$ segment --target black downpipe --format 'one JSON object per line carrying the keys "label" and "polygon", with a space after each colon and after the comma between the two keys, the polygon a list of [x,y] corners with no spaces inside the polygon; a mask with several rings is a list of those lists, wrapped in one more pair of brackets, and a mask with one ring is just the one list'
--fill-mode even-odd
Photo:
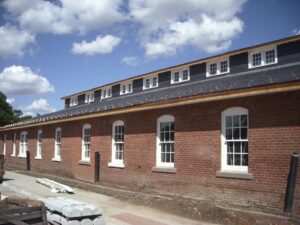
{"label": "black downpipe", "polygon": [[285,197],[284,212],[288,214],[290,214],[292,211],[293,201],[296,183],[297,171],[299,158],[300,154],[298,153],[292,153],[291,158],[290,170],[289,175],[287,181],[286,193]]}
{"label": "black downpipe", "polygon": [[95,182],[99,182],[100,180],[100,154],[99,152],[95,152],[95,167],[94,176],[94,180]]}
{"label": "black downpipe", "polygon": [[30,170],[30,152],[28,151],[26,151],[26,168],[29,172]]}

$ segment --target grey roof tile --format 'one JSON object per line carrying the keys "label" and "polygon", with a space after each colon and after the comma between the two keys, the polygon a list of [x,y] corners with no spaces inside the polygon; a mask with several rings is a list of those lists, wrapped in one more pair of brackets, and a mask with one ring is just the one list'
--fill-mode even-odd
{"label": "grey roof tile", "polygon": [[182,83],[182,84],[169,87],[149,90],[145,92],[130,94],[95,102],[89,104],[72,107],[40,116],[29,120],[8,125],[3,128],[5,128],[37,123],[52,120],[92,113],[117,109],[133,106],[162,101],[181,98],[198,95],[204,95],[210,93],[224,92],[230,90],[235,90],[266,85],[284,83],[289,82],[300,81],[300,62],[283,65],[263,68],[244,72],[236,74],[229,74],[212,77],[199,81]]}

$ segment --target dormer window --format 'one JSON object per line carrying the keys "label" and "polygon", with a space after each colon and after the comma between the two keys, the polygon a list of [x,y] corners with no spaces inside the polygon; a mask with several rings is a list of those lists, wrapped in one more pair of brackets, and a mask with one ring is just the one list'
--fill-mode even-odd
{"label": "dormer window", "polygon": [[217,73],[217,64],[215,63],[211,64],[210,65],[210,75],[216,75]]}
{"label": "dormer window", "polygon": [[214,61],[208,62],[207,63],[207,77],[227,73],[229,72],[229,61],[227,57],[226,59],[222,59]]}
{"label": "dormer window", "polygon": [[89,103],[94,101],[94,92],[89,92],[85,94],[85,103]]}
{"label": "dormer window", "polygon": [[158,87],[158,78],[156,74],[155,76],[149,77],[144,77],[143,80],[143,88],[144,90],[147,89]]}
{"label": "dormer window", "polygon": [[189,69],[180,69],[182,70],[172,71],[171,76],[171,84],[178,83],[190,80],[190,76]]}
{"label": "dormer window", "polygon": [[220,70],[221,73],[225,73],[228,72],[228,62],[226,59],[225,61],[221,61],[220,66],[221,67]]}
{"label": "dormer window", "polygon": [[248,61],[249,59],[248,67],[251,68],[263,66],[277,63],[278,61],[277,55],[277,51],[276,46],[272,46],[274,47],[262,48],[258,49],[251,52],[249,52],[249,54]]}
{"label": "dormer window", "polygon": [[101,99],[110,98],[112,95],[112,91],[111,87],[106,87],[108,88],[103,88],[101,91]]}
{"label": "dormer window", "polygon": [[77,96],[75,97],[71,97],[70,104],[70,106],[74,106],[78,105],[78,97]]}
{"label": "dormer window", "polygon": [[121,84],[120,95],[129,94],[127,93],[132,93],[133,89],[132,91],[132,81],[129,81],[131,82]]}

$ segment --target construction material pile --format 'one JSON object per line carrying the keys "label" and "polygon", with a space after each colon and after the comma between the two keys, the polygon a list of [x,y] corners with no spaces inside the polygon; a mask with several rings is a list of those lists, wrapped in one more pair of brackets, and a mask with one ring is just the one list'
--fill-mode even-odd
{"label": "construction material pile", "polygon": [[[34,225],[38,224],[43,225],[47,225],[46,210],[42,201],[35,200],[23,198],[16,196],[7,197],[0,201],[0,225],[9,225],[13,224],[24,225]],[[2,199],[2,195],[1,198]]]}
{"label": "construction material pile", "polygon": [[50,188],[51,188],[51,192],[53,192],[60,193],[58,192],[65,193],[74,193],[74,190],[70,187],[66,185],[62,184],[52,180],[44,178],[38,178],[37,177],[36,182],[46,186]]}
{"label": "construction material pile", "polygon": [[47,210],[47,218],[49,223],[56,225],[60,225],[58,224],[65,225],[106,225],[102,217],[102,210],[92,205],[79,201],[71,199],[60,197],[50,197],[44,200],[45,206]]}

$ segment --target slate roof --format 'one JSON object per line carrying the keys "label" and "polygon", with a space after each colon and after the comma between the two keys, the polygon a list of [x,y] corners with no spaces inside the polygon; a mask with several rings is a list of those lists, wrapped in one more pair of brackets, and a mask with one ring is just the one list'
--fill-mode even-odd
{"label": "slate roof", "polygon": [[150,90],[143,92],[130,94],[95,102],[94,103],[77,106],[47,114],[25,121],[7,125],[4,128],[16,127],[31,124],[71,117],[98,112],[100,112],[117,109],[157,102],[199,95],[205,95],[205,94],[222,92],[232,90],[236,90],[254,87],[300,81],[300,62],[262,68],[234,74],[219,75],[202,80],[192,82],[188,82],[164,88]]}

